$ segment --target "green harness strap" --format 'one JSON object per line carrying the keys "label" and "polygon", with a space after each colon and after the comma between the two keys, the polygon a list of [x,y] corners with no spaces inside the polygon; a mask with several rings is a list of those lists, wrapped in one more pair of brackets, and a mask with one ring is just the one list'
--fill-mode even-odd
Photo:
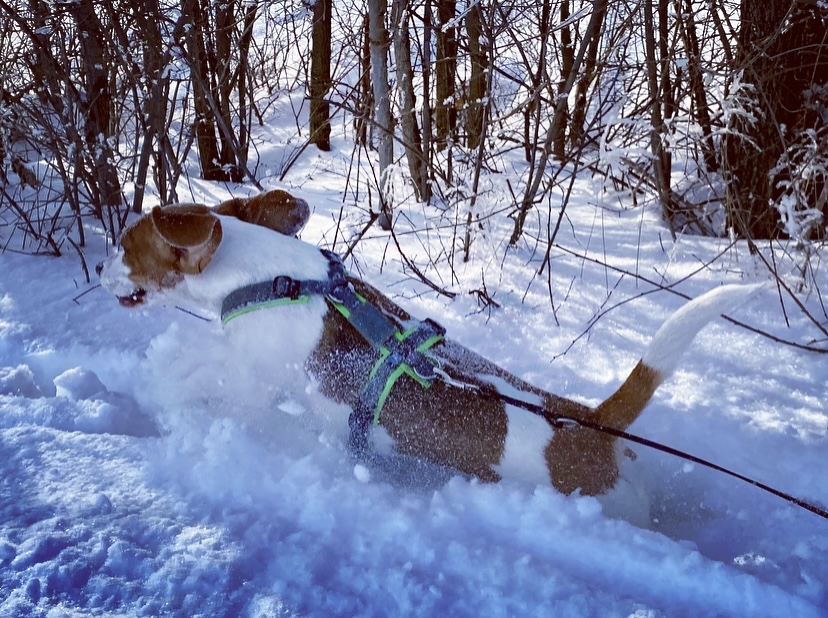
{"label": "green harness strap", "polygon": [[[436,359],[426,354],[429,349],[444,340],[444,329],[430,319],[413,325],[401,333],[395,326],[391,340],[382,341],[377,347],[379,355],[370,372],[365,386],[360,397],[361,404],[369,407],[373,424],[378,424],[381,412],[390,393],[398,379],[403,375],[407,375],[413,379],[422,387],[426,389],[430,387],[435,377],[434,368],[438,363]],[[352,313],[345,305],[329,298],[329,302],[347,320],[351,321]],[[393,324],[387,317],[372,306],[362,297],[354,292],[359,301],[372,308],[379,313],[383,321]]]}

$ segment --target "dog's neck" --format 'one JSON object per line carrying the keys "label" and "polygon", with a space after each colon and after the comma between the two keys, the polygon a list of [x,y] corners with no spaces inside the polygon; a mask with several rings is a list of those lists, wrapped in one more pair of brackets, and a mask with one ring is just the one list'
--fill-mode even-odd
{"label": "dog's neck", "polygon": [[280,274],[297,279],[324,279],[328,272],[328,261],[317,248],[294,238],[274,233],[268,229],[243,223],[232,217],[221,217],[224,236],[208,268],[210,277],[185,275],[184,281],[166,295],[165,301],[202,313],[207,311],[210,318],[219,319],[223,298],[243,285],[271,280]]}

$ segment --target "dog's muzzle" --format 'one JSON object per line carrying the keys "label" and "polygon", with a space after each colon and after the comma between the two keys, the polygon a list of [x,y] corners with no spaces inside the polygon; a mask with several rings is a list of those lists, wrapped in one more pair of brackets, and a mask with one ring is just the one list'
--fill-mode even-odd
{"label": "dog's muzzle", "polygon": [[130,279],[119,255],[96,264],[95,270],[101,280],[101,284],[118,298],[120,304],[125,307],[134,307],[145,302],[147,294],[146,288],[136,286]]}

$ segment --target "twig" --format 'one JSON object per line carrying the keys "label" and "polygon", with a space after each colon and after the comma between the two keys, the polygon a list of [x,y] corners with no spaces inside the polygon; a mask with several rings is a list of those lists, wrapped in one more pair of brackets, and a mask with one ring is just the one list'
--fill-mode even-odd
{"label": "twig", "polygon": [[102,288],[101,284],[96,284],[89,288],[88,288],[76,296],[71,300],[77,304],[81,304],[77,301],[87,294],[98,288]]}
{"label": "twig", "polygon": [[[555,359],[567,353],[574,343],[581,339],[601,318],[611,311],[629,302],[658,291],[666,291],[676,295],[686,300],[691,300],[690,296],[675,289],[677,285],[691,278],[717,260],[735,245],[734,241],[708,262],[699,268],[684,277],[669,285],[664,285],[650,279],[638,273],[633,273],[621,268],[602,261],[576,252],[556,244],[556,248],[575,257],[595,264],[616,272],[627,275],[651,285],[654,289],[642,293],[638,295],[621,301],[598,314],[590,323],[588,328],[571,342],[565,351],[555,356]],[[822,348],[787,340],[752,326],[728,316],[723,316],[725,320],[748,331],[766,338],[776,343],[790,346],[796,349],[823,354],[828,354],[828,348]]]}

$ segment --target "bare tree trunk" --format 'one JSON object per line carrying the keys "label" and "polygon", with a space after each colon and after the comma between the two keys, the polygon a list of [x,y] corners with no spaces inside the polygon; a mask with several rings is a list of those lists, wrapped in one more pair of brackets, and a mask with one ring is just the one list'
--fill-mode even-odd
{"label": "bare tree trunk", "polygon": [[169,79],[165,70],[170,60],[169,52],[164,51],[160,28],[161,18],[158,0],[148,0],[134,14],[143,46],[144,68],[144,75],[148,88],[143,111],[144,125],[143,142],[141,148],[136,176],[132,210],[136,213],[141,213],[151,156],[155,152],[156,186],[163,201],[166,196],[167,179],[166,174],[167,166],[159,160],[165,156],[164,149],[159,145],[167,112],[167,95],[169,88]]}
{"label": "bare tree trunk", "polygon": [[[828,10],[819,3],[792,2],[788,0],[769,0],[760,3],[743,0],[736,64],[742,83],[751,85],[752,91],[743,92],[741,98],[744,114],[733,114],[725,139],[723,170],[727,182],[726,207],[729,227],[741,236],[748,238],[774,238],[784,232],[776,206],[780,197],[780,180],[799,182],[796,169],[775,169],[790,146],[800,143],[803,134],[816,134],[828,124],[819,109],[826,106],[828,97],[812,86],[828,83],[828,36],[824,25],[828,17]],[[803,208],[819,208],[819,198],[798,195],[796,201],[804,200]],[[806,89],[814,99],[806,106]]]}
{"label": "bare tree trunk", "polygon": [[684,9],[682,10],[680,0],[676,0],[675,4],[679,30],[688,56],[688,63],[687,68],[691,94],[695,109],[695,118],[701,128],[703,137],[701,146],[703,159],[707,170],[712,172],[718,170],[710,112],[703,80],[701,55],[693,13],[691,0],[684,0]]}
{"label": "bare tree trunk", "polygon": [[373,96],[371,90],[370,32],[369,17],[366,13],[363,19],[363,38],[361,50],[361,74],[357,89],[357,99],[354,125],[355,135],[355,143],[363,145],[368,145],[368,126],[371,114]]}
{"label": "bare tree trunk", "polygon": [[[50,36],[51,28],[47,22],[50,11],[48,4],[43,0],[29,0],[29,6],[34,18],[33,26],[28,32],[32,40],[34,55],[31,65],[31,69],[35,83],[35,92],[41,103],[48,105],[60,115],[63,110],[63,105],[58,94],[60,90],[58,77],[59,71],[54,58],[50,50]],[[23,20],[14,9],[4,3],[4,9],[10,16],[16,16],[18,20]]]}
{"label": "bare tree trunk", "polygon": [[658,0],[658,25],[659,37],[658,44],[659,54],[660,96],[663,112],[662,116],[665,121],[673,119],[676,107],[670,71],[670,54],[669,5],[669,0]]}
{"label": "bare tree trunk", "polygon": [[106,56],[102,26],[96,14],[91,0],[79,0],[72,4],[66,5],[76,22],[78,29],[83,60],[86,96],[83,108],[85,124],[84,135],[90,159],[93,165],[92,175],[95,179],[90,188],[98,192],[91,196],[97,217],[102,219],[104,208],[116,207],[122,204],[121,189],[110,143],[112,135],[111,124],[111,94],[107,72],[108,62]]}
{"label": "bare tree trunk", "polygon": [[446,148],[448,141],[454,134],[456,126],[457,116],[454,98],[455,92],[457,57],[456,29],[451,24],[456,16],[456,0],[437,0],[438,14],[438,26],[436,30],[436,56],[435,71],[436,75],[435,92],[436,99],[435,110],[436,148],[441,151]]}
{"label": "bare tree trunk", "polygon": [[426,185],[423,189],[423,195],[431,196],[432,192],[430,181],[433,177],[432,170],[432,158],[433,150],[432,129],[431,86],[431,51],[432,29],[432,0],[424,0],[424,7],[422,61],[422,80],[423,84],[422,109],[422,146],[425,170],[425,181]]}
{"label": "bare tree trunk", "polygon": [[531,75],[531,91],[523,112],[523,136],[524,158],[530,165],[530,170],[534,170],[534,162],[537,155],[537,147],[539,140],[543,110],[541,104],[543,89],[548,80],[546,59],[548,54],[547,43],[550,36],[551,5],[550,0],[543,0],[539,26],[540,40],[540,49],[538,55],[538,63],[535,70]]}
{"label": "bare tree trunk", "polygon": [[315,144],[320,150],[330,151],[330,137],[331,132],[329,104],[325,98],[330,88],[331,74],[330,76],[331,52],[332,0],[315,0],[313,4],[313,15],[311,69],[311,76],[309,88],[310,102],[310,142]]}
{"label": "bare tree trunk", "polygon": [[392,29],[394,36],[397,84],[400,108],[400,126],[409,170],[414,186],[417,199],[427,202],[430,197],[427,190],[428,184],[421,143],[421,139],[415,111],[415,95],[413,85],[413,72],[411,64],[411,57],[408,9],[406,0],[394,0],[392,7]]}
{"label": "bare tree trunk", "polygon": [[238,47],[239,60],[238,73],[239,125],[239,142],[241,154],[244,158],[239,163],[239,168],[246,169],[248,161],[248,153],[250,145],[250,129],[252,122],[253,95],[248,89],[250,47],[253,39],[253,30],[257,16],[258,7],[257,3],[251,3],[245,8],[244,28],[240,37]]}
{"label": "bare tree trunk", "polygon": [[[562,92],[572,72],[574,60],[574,50],[570,28],[567,22],[570,17],[570,11],[569,0],[561,0],[560,17],[561,23],[566,24],[560,29],[561,55],[561,78],[559,84],[559,96],[562,96]],[[564,108],[564,116],[557,133],[553,140],[555,156],[560,160],[564,160],[566,143],[565,130],[568,123],[569,111],[568,96],[564,96],[562,104]],[[548,11],[548,0],[544,0],[544,10]],[[542,45],[542,54],[545,54],[545,45]]]}
{"label": "bare tree trunk", "polygon": [[[485,104],[481,95],[480,136],[477,146],[476,161],[472,181],[472,190],[466,222],[466,227],[463,246],[464,262],[469,262],[472,239],[472,230],[475,219],[475,209],[479,188],[479,183],[485,155],[485,137],[487,133],[491,107],[491,97],[486,97]],[[494,3],[490,4],[487,22],[484,24],[482,12],[478,7],[477,18],[477,27],[482,35],[478,38],[487,40],[488,46],[480,51],[483,56],[480,64],[488,64],[494,56],[494,38],[492,34],[492,28],[493,16],[496,9]],[[493,72],[489,70],[483,72],[483,83],[481,87],[484,94],[492,92],[492,80]]]}
{"label": "bare tree trunk", "polygon": [[[213,99],[218,107],[221,120],[220,127],[233,127],[231,114],[232,104],[231,98],[236,80],[234,76],[233,57],[233,36],[235,28],[235,0],[226,0],[215,4],[215,50],[216,62],[211,72],[213,78],[211,82]],[[235,137],[222,130],[218,131],[220,150],[220,163],[225,177],[231,182],[241,182],[244,178],[239,161],[236,156],[237,146],[234,142]],[[201,9],[206,16],[209,6],[206,0]]]}
{"label": "bare tree trunk", "polygon": [[780,139],[776,116],[780,106],[781,94],[777,81],[781,73],[778,59],[774,58],[769,45],[772,35],[778,31],[791,4],[789,0],[766,0],[762,2],[741,0],[741,22],[735,69],[741,72],[741,82],[753,86],[753,93],[743,91],[741,96],[746,115],[733,115],[725,138],[723,170],[726,181],[726,197],[727,225],[739,235],[748,238],[767,238],[776,236],[778,216],[770,206],[772,191],[770,173],[784,147]]}
{"label": "bare tree trunk", "polygon": [[393,125],[390,107],[390,99],[388,79],[387,53],[390,42],[385,23],[387,8],[387,0],[368,0],[372,89],[375,109],[375,120],[378,136],[379,176],[381,207],[379,222],[383,229],[390,229],[392,220],[388,200],[388,174],[393,162]]}
{"label": "bare tree trunk", "polygon": [[213,112],[208,99],[209,93],[210,76],[204,30],[210,26],[200,4],[200,0],[183,0],[182,17],[187,26],[183,29],[190,69],[195,74],[192,80],[193,102],[195,113],[195,134],[202,174],[204,180],[224,181],[229,180],[221,167]]}
{"label": "bare tree trunk", "polygon": [[[655,182],[662,205],[662,215],[670,230],[673,239],[675,239],[674,218],[674,210],[670,190],[670,155],[663,146],[666,131],[666,127],[662,113],[662,96],[665,96],[660,87],[658,70],[660,65],[656,57],[656,46],[652,0],[644,0],[644,23],[646,56],[651,117],[650,142],[653,159]],[[667,66],[661,62],[662,67]]]}
{"label": "bare tree trunk", "polygon": [[[575,149],[584,145],[587,102],[587,92],[593,81],[596,72],[598,52],[600,47],[601,36],[594,36],[589,44],[584,63],[584,68],[577,82],[575,101],[570,123],[570,141]],[[606,3],[598,3],[592,8],[598,19],[597,28],[598,32],[603,31],[603,24],[606,12]]]}
{"label": "bare tree trunk", "polygon": [[469,47],[470,72],[468,98],[466,102],[466,112],[465,129],[468,148],[475,149],[484,138],[483,131],[484,99],[486,95],[486,73],[490,70],[485,48],[482,41],[484,32],[483,33],[482,13],[479,4],[474,4],[468,11],[465,18]]}

